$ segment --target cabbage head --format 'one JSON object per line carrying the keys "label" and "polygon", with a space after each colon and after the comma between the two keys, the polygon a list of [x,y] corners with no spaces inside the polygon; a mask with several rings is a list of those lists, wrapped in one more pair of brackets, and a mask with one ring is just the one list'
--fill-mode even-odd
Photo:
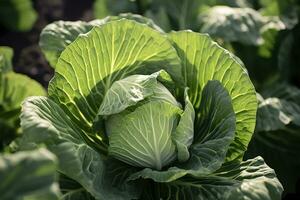
{"label": "cabbage head", "polygon": [[48,87],[48,97],[30,97],[25,100],[22,107],[21,125],[25,133],[21,143],[24,148],[43,144],[59,158],[59,173],[81,184],[81,189],[64,191],[64,199],[99,199],[104,200],[147,199],[227,200],[251,199],[255,200],[264,199],[276,200],[280,198],[283,189],[273,170],[267,166],[261,156],[242,162],[243,155],[251,138],[255,126],[257,105],[255,90],[244,67],[236,57],[211,40],[208,35],[187,31],[165,33],[150,20],[136,15],[127,14],[89,22],[55,22],[47,26],[42,33],[40,44],[47,58],[55,70],[55,74]]}

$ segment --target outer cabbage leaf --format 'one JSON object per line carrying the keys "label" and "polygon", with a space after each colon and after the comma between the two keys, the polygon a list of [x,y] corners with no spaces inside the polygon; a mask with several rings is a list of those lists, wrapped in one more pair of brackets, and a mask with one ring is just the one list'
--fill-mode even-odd
{"label": "outer cabbage leaf", "polygon": [[12,70],[12,63],[13,53],[13,49],[9,47],[4,46],[0,46],[0,73],[10,71]]}
{"label": "outer cabbage leaf", "polygon": [[118,20],[123,18],[130,19],[134,20],[140,23],[148,25],[148,26],[157,30],[163,32],[152,20],[139,15],[129,13],[125,13],[118,16],[109,16],[102,19],[99,19],[88,22],[80,21],[60,21],[54,22],[46,26],[43,30],[41,34],[39,44],[46,58],[52,67],[55,68],[59,57],[63,50],[77,38],[81,34],[85,34],[91,30],[95,26],[100,26],[108,22]]}
{"label": "outer cabbage leaf", "polygon": [[190,174],[194,176],[201,176],[210,174],[220,168],[225,160],[227,151],[231,142],[233,141],[235,129],[235,115],[231,103],[230,96],[223,86],[217,81],[209,81],[203,90],[201,105],[199,111],[199,122],[202,128],[200,132],[195,132],[193,143],[189,149],[190,155],[190,159],[183,163],[174,163],[175,167],[171,167],[162,171],[158,171],[147,168],[134,174],[129,177],[130,180],[134,180],[138,178],[150,178],[157,182],[171,182],[187,174]]}
{"label": "outer cabbage leaf", "polygon": [[3,74],[0,87],[0,106],[3,107],[3,110],[1,108],[0,111],[7,111],[18,109],[20,109],[21,105],[21,102],[27,97],[37,95],[45,95],[46,93],[44,89],[39,83],[24,75],[12,72],[8,72],[8,73]]}
{"label": "outer cabbage leaf", "polygon": [[[173,32],[169,34],[170,39],[174,42],[174,45],[182,62],[182,72],[186,85],[190,88],[189,93],[190,98],[196,113],[199,113],[201,98],[202,87],[204,87],[209,80],[219,80],[224,87],[228,90],[236,117],[236,130],[234,142],[231,145],[227,155],[227,160],[232,160],[237,158],[241,159],[251,138],[255,126],[257,103],[255,90],[246,71],[238,62],[233,55],[219,46],[209,38],[209,36],[188,31],[181,31],[179,32]],[[199,122],[200,118],[196,115],[195,122],[196,126]],[[197,125],[195,128],[195,133],[201,129]]]}
{"label": "outer cabbage leaf", "polygon": [[12,72],[12,64],[13,50],[8,47],[0,47],[0,116],[3,116],[4,113],[7,112],[20,109],[21,103],[26,97],[36,95],[45,95],[46,93],[42,86],[39,83],[24,75]]}
{"label": "outer cabbage leaf", "polygon": [[60,188],[62,192],[62,196],[59,198],[62,200],[95,200],[95,198],[89,193],[77,182],[62,174],[60,174],[59,178],[59,182]]}
{"label": "outer cabbage leaf", "polygon": [[39,149],[37,150],[20,152],[13,154],[0,155],[0,177],[1,181],[0,185],[1,199],[4,200],[14,200],[21,199],[40,200],[40,199],[51,200],[58,199],[60,195],[58,183],[56,181],[56,175],[57,161],[55,156],[51,153],[45,149]]}
{"label": "outer cabbage leaf", "polygon": [[188,160],[190,156],[188,148],[190,147],[193,142],[194,136],[194,126],[195,112],[192,104],[189,99],[188,94],[188,88],[186,88],[184,93],[185,105],[184,111],[176,128],[175,132],[172,136],[172,138],[175,142],[177,149],[178,159],[180,162],[184,162]]}
{"label": "outer cabbage leaf", "polygon": [[37,18],[37,14],[33,8],[31,0],[1,0],[0,3],[0,23],[4,25],[5,27],[14,31],[27,31],[31,29],[35,22]]}
{"label": "outer cabbage leaf", "polygon": [[[300,141],[300,107],[297,101],[290,101],[273,97],[273,98],[262,99],[259,105],[257,120],[256,132],[249,146],[245,156],[247,158],[259,155],[263,156],[266,161],[271,167],[275,169],[279,179],[285,187],[285,193],[295,192],[297,183],[300,179],[300,171],[299,173],[300,163],[299,158],[300,149],[299,145]],[[293,87],[290,91],[295,91],[295,94],[285,95],[286,99],[294,100],[297,93]],[[288,93],[288,88],[279,91],[278,96]]]}
{"label": "outer cabbage leaf", "polygon": [[55,68],[57,61],[61,53],[66,47],[67,46],[75,40],[79,34],[83,34],[89,32],[93,27],[94,26],[89,23],[81,21],[72,22],[66,21],[57,21],[46,26],[42,31],[40,37],[39,45],[41,48],[46,58],[50,64],[51,66]]}
{"label": "outer cabbage leaf", "polygon": [[193,144],[191,147],[191,158],[188,163],[191,168],[197,168],[200,166],[205,169],[207,174],[217,170],[222,165],[225,160],[227,151],[235,136],[236,120],[231,99],[228,92],[220,82],[215,80],[213,81],[209,81],[203,89],[201,96],[201,100],[197,114],[197,121],[195,127],[194,139]]}
{"label": "outer cabbage leaf", "polygon": [[123,19],[111,22],[95,28],[87,34],[79,36],[75,41],[66,48],[61,55],[56,66],[56,73],[49,85],[48,91],[51,98],[60,105],[71,118],[84,129],[90,129],[101,103],[105,93],[109,89],[113,82],[123,78],[132,74],[149,74],[163,69],[170,74],[173,80],[179,83],[182,78],[180,61],[174,48],[165,36],[145,25],[130,20]]}
{"label": "outer cabbage leaf", "polygon": [[90,193],[97,199],[130,199],[135,198],[138,194],[134,186],[126,183],[126,178],[134,168],[130,167],[115,160],[106,158],[105,154],[101,154],[85,143],[85,133],[73,122],[71,120],[57,104],[50,99],[45,97],[29,97],[23,104],[23,111],[21,117],[21,125],[24,131],[24,135],[20,144],[23,149],[40,143],[44,143],[50,151],[54,153],[59,158],[59,171],[69,177],[75,180],[79,183]]}
{"label": "outer cabbage leaf", "polygon": [[281,129],[285,129],[285,126],[292,123],[295,125],[300,127],[300,106],[293,102],[288,102],[290,101],[283,100],[276,98],[268,98],[259,103],[259,108],[257,118],[258,118],[257,122],[256,129],[257,132],[264,131],[272,131]]}
{"label": "outer cabbage leaf", "polygon": [[284,18],[280,18],[277,16],[263,16],[260,12],[255,10],[251,8],[243,7],[245,8],[234,8],[226,6],[214,6],[207,11],[203,13],[200,17],[202,24],[200,31],[209,34],[214,37],[222,39],[227,42],[240,42],[247,45],[264,45],[265,42],[270,43],[270,41],[265,41],[265,39],[270,40],[274,40],[276,34],[273,34],[281,30],[289,29],[296,23]]}
{"label": "outer cabbage leaf", "polygon": [[261,35],[264,41],[264,43],[258,47],[258,52],[261,57],[266,58],[271,58],[272,56],[272,54],[275,49],[277,40],[279,35],[279,31],[275,28],[271,28],[271,27],[262,32]]}
{"label": "outer cabbage leaf", "polygon": [[214,6],[205,14],[201,15],[202,26],[200,32],[207,33],[214,37],[221,38],[228,42],[237,41],[246,44],[254,45],[258,45],[263,43],[263,39],[261,36],[260,31],[265,23],[264,17],[260,15],[260,13],[250,8],[233,8],[225,6]]}
{"label": "outer cabbage leaf", "polygon": [[44,89],[39,83],[24,75],[11,72],[4,73],[0,72],[0,127],[1,131],[0,136],[0,140],[1,142],[0,147],[1,151],[3,147],[7,145],[16,137],[19,132],[18,128],[20,127],[19,122],[19,117],[21,106],[21,102],[27,97],[35,95],[44,95],[46,94]]}
{"label": "outer cabbage leaf", "polygon": [[12,63],[13,51],[10,47],[6,47],[2,46],[0,49],[0,131],[1,129],[0,138],[0,150],[7,145],[17,136],[19,125],[19,116],[21,105],[22,100],[28,96],[37,95],[45,95],[45,91],[40,84],[26,76],[21,74],[14,73],[12,70]]}
{"label": "outer cabbage leaf", "polygon": [[286,1],[278,0],[260,0],[261,7],[260,11],[263,15],[279,17],[282,22],[283,22],[287,29],[291,29],[298,23],[297,8],[297,0],[284,0]]}
{"label": "outer cabbage leaf", "polygon": [[[266,23],[262,29],[261,30],[261,36],[263,39],[263,44],[259,45],[258,49],[258,53],[260,57],[266,58],[270,58],[274,57],[276,49],[278,45],[281,40],[281,31],[290,28],[285,23],[278,18],[276,17],[265,17],[266,19]],[[285,52],[280,52],[280,47],[279,49],[279,53],[277,54],[283,53],[285,56],[289,51],[285,47],[284,51]],[[280,63],[281,60],[277,61]],[[272,65],[272,69],[273,71],[273,67]],[[284,43],[284,39],[283,42],[281,43]]]}
{"label": "outer cabbage leaf", "polygon": [[280,200],[283,189],[275,174],[274,170],[268,167],[260,156],[240,163],[236,162],[227,163],[219,170],[215,173],[209,176],[205,176],[197,178],[193,177],[185,177],[169,183],[164,183],[159,185],[161,198],[165,199],[184,200],[211,200],[243,200],[247,199],[256,200]]}

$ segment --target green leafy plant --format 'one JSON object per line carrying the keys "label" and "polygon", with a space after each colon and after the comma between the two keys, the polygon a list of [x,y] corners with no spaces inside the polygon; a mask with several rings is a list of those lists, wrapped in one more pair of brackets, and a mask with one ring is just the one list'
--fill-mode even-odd
{"label": "green leafy plant", "polygon": [[27,97],[37,95],[46,95],[44,88],[37,82],[24,75],[17,73],[13,72],[12,65],[13,50],[8,47],[1,46],[0,49],[0,130],[1,128],[0,139],[1,142],[0,147],[0,151],[21,133],[19,116],[20,114],[22,101]]}
{"label": "green leafy plant", "polygon": [[257,123],[254,136],[244,157],[248,158],[259,155],[263,156],[267,163],[270,163],[276,169],[276,173],[284,186],[285,192],[288,193],[294,193],[298,190],[296,186],[300,176],[299,168],[300,164],[298,157],[300,150],[299,146],[300,138],[299,132],[300,130],[300,91],[298,88],[285,84],[279,84],[261,94],[266,98],[260,97],[257,119]]}
{"label": "green leafy plant", "polygon": [[57,181],[56,173],[57,165],[57,160],[55,156],[50,152],[43,148],[32,151],[28,151],[20,152],[13,154],[0,154],[0,175],[1,181],[0,185],[1,199],[6,200],[28,199],[33,200],[37,200],[41,199],[50,200],[57,199],[60,195],[59,187]]}
{"label": "green leafy plant", "polygon": [[[21,148],[31,148],[42,143],[59,158],[59,171],[66,177],[79,183],[83,189],[63,192],[64,197],[87,194],[88,198],[103,199],[270,199],[280,199],[283,189],[273,170],[266,165],[260,156],[246,161],[241,161],[252,135],[255,126],[257,105],[256,93],[245,69],[233,55],[212,41],[208,35],[187,31],[172,32],[167,34],[157,30],[149,20],[129,20],[127,16],[109,18],[91,23],[73,22],[77,31],[73,31],[73,26],[65,26],[70,22],[60,22],[49,25],[41,35],[41,43],[44,51],[52,50],[53,57],[46,57],[54,60],[55,74],[48,87],[48,97],[28,97],[22,105],[21,125],[25,133],[20,142]],[[63,32],[58,27],[67,27]],[[88,30],[84,26],[91,26]]]}
{"label": "green leafy plant", "polygon": [[1,199],[5,200],[20,199],[29,199],[36,200],[40,199],[51,200],[56,199],[61,195],[60,193],[56,175],[57,165],[57,157],[47,150],[41,148],[31,151],[18,152],[10,155],[10,152],[15,151],[18,146],[17,137],[21,135],[20,122],[19,117],[21,110],[21,102],[27,97],[34,95],[45,95],[45,90],[40,84],[24,75],[13,72],[12,65],[13,50],[9,47],[1,46],[0,49],[0,130],[1,128],[0,137],[0,177],[1,181],[0,186]]}
{"label": "green leafy plant", "polygon": [[[271,122],[278,122],[282,120],[281,110],[291,107],[300,106],[299,101],[291,100],[285,101],[285,96],[280,94],[284,91],[289,90],[290,86],[297,88],[291,93],[296,93],[300,86],[300,81],[299,77],[300,71],[300,47],[300,26],[299,22],[300,14],[300,1],[292,0],[257,0],[253,1],[239,0],[183,0],[179,1],[173,0],[166,0],[162,1],[152,0],[143,0],[123,1],[122,9],[118,9],[118,4],[108,4],[112,1],[99,0],[95,1],[94,13],[95,17],[101,17],[101,14],[119,14],[119,12],[129,12],[138,13],[151,18],[166,31],[185,29],[190,29],[197,32],[207,33],[223,47],[227,49],[237,56],[243,62],[256,89],[265,99],[276,98],[280,95],[279,102],[283,101],[285,102],[281,108],[277,108],[278,104],[259,106],[258,112],[262,117],[257,117],[257,124],[261,124],[256,128],[253,144],[249,146],[249,153],[245,159],[258,155],[262,155],[266,161],[276,172],[285,189],[285,194],[294,193],[299,196],[299,184],[300,180],[298,159],[299,149],[294,146],[299,142],[300,134],[299,128],[295,123],[295,117],[292,117],[290,121],[284,129],[282,123],[278,129],[277,123],[273,130],[267,130],[259,126],[262,125],[269,127]],[[264,108],[269,107],[278,111],[270,118],[268,110]],[[273,89],[279,84],[281,89],[269,94],[264,94]]]}

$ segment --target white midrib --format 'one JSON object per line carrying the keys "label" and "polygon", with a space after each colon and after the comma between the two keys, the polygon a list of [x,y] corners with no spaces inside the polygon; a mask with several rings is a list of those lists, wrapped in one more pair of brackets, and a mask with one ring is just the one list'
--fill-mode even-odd
{"label": "white midrib", "polygon": [[152,132],[154,135],[153,134],[154,140],[153,145],[154,143],[154,149],[155,167],[157,170],[161,170],[162,166],[159,150],[156,141],[157,143],[157,140],[154,128],[153,116],[152,111],[151,104],[150,106],[150,110],[151,122]]}

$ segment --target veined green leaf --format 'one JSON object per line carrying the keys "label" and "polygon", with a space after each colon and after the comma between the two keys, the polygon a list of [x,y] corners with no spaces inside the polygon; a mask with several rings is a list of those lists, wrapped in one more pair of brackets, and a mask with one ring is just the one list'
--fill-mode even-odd
{"label": "veined green leaf", "polygon": [[300,150],[299,145],[300,140],[299,133],[300,128],[287,127],[283,130],[278,130],[266,132],[258,132],[254,134],[253,138],[250,143],[244,157],[244,159],[259,155],[263,156],[267,164],[275,170],[278,178],[284,187],[286,193],[295,193],[297,190],[297,183],[300,177],[300,173],[299,168],[300,168],[299,155]]}
{"label": "veined green leaf", "polygon": [[300,104],[300,89],[299,89],[296,87],[286,83],[280,83],[275,85],[274,85],[266,90],[262,91],[262,95],[267,98],[276,97],[284,100],[293,102],[297,104]]}
{"label": "veined green leaf", "polygon": [[283,189],[273,170],[267,166],[261,157],[257,157],[240,163],[239,162],[227,163],[217,172],[209,176],[205,176],[197,178],[193,177],[185,177],[169,183],[160,183],[160,198],[176,200],[216,200],[242,200],[246,199],[257,200],[280,200]]}
{"label": "veined green leaf", "polygon": [[[277,16],[263,16],[260,12],[253,9],[245,7],[241,8],[234,8],[226,6],[215,6],[211,8],[200,17],[202,23],[201,32],[210,34],[213,37],[219,38],[227,42],[239,42],[248,45],[263,45],[263,49],[259,50],[265,55],[270,53],[268,51],[273,48],[273,44],[272,44],[277,32],[281,30],[289,29],[296,24],[286,18],[280,18]],[[263,44],[266,42],[268,44]]]}
{"label": "veined green leaf", "polygon": [[50,151],[51,151],[59,158],[59,171],[69,177],[75,180],[79,183],[90,193],[97,199],[130,199],[134,198],[138,195],[138,191],[136,191],[134,185],[130,185],[126,183],[126,173],[131,174],[131,170],[135,170],[124,165],[118,165],[123,170],[116,170],[115,168],[111,168],[113,162],[117,162],[118,161],[108,160],[104,154],[100,153],[85,143],[84,132],[73,122],[71,120],[57,104],[50,99],[45,97],[30,97],[23,103],[21,119],[21,125],[24,131],[24,135],[20,144],[23,148],[31,144],[37,144],[44,143]]}
{"label": "veined green leaf", "polygon": [[109,16],[102,19],[97,19],[89,22],[79,21],[57,21],[50,24],[45,27],[42,32],[40,38],[39,44],[46,58],[52,67],[55,68],[59,57],[63,50],[70,44],[81,34],[85,34],[89,32],[93,27],[103,25],[111,21],[119,20],[124,18],[134,20],[140,23],[148,25],[148,26],[161,32],[163,32],[152,20],[136,14],[127,13],[123,13],[118,16]]}
{"label": "veined green leaf", "polygon": [[56,177],[57,161],[54,155],[45,149],[37,149],[39,150],[19,152],[14,154],[8,154],[0,155],[0,177],[1,181],[0,186],[1,200],[12,200],[23,199],[38,200],[42,199],[49,200],[54,200],[59,198],[60,194],[58,183],[56,181]]}
{"label": "veined green leaf", "polygon": [[173,144],[171,135],[177,125],[179,115],[182,112],[180,108],[164,101],[151,101],[138,107],[132,112],[122,112],[122,113],[110,116],[106,121],[106,129],[109,139],[109,154],[133,166],[155,168],[153,169],[161,170],[165,166],[171,163],[176,158],[175,145]]}
{"label": "veined green leaf", "polygon": [[174,81],[178,83],[181,81],[181,67],[179,59],[176,52],[167,37],[145,25],[130,20],[123,19],[110,22],[99,27],[95,27],[88,33],[79,37],[63,51],[57,63],[55,76],[50,83],[48,88],[49,96],[56,102],[61,105],[65,112],[78,124],[83,128],[88,130],[92,125],[105,94],[114,82],[132,74],[146,74],[153,73],[162,69],[169,73]]}
{"label": "veined green leaf", "polygon": [[198,119],[195,125],[194,140],[190,150],[191,152],[191,158],[185,165],[184,163],[185,168],[194,170],[193,175],[202,174],[208,174],[220,168],[220,167],[225,161],[227,151],[235,136],[235,127],[236,119],[231,100],[227,90],[222,85],[219,81],[208,81],[201,94],[201,100],[197,114]]}
{"label": "veined green leaf", "polygon": [[58,59],[62,51],[71,43],[77,38],[79,34],[84,34],[91,30],[93,27],[93,25],[89,23],[81,21],[72,22],[68,21],[57,21],[46,26],[42,31],[40,37],[39,45],[41,48],[46,58],[52,67],[55,68]]}
{"label": "veined green leaf", "polygon": [[174,134],[172,134],[172,139],[174,140],[177,147],[178,160],[181,162],[184,162],[188,160],[190,155],[189,152],[188,148],[190,147],[193,142],[194,134],[194,126],[195,112],[192,104],[189,99],[188,92],[188,88],[186,88],[184,93],[185,103],[185,108]]}
{"label": "veined green leaf", "polygon": [[1,142],[0,147],[1,151],[3,147],[7,145],[17,136],[19,126],[19,116],[21,108],[21,104],[23,100],[27,97],[35,95],[46,95],[44,88],[37,82],[26,76],[21,74],[15,73],[11,71],[6,73],[0,71],[0,128],[1,126],[0,140]]}
{"label": "veined green leaf", "polygon": [[[182,62],[182,72],[186,85],[190,88],[189,93],[190,99],[195,109],[195,112],[198,113],[202,96],[201,93],[202,87],[204,87],[209,80],[219,80],[224,87],[228,90],[236,117],[236,132],[234,141],[230,146],[227,156],[227,160],[232,160],[237,158],[241,158],[251,138],[255,126],[257,103],[255,90],[251,82],[247,73],[235,58],[230,53],[219,46],[206,35],[201,34],[188,31],[171,32],[169,36],[172,40]],[[198,124],[200,118],[197,115],[195,119],[195,124]],[[198,126],[194,129],[197,130]]]}

